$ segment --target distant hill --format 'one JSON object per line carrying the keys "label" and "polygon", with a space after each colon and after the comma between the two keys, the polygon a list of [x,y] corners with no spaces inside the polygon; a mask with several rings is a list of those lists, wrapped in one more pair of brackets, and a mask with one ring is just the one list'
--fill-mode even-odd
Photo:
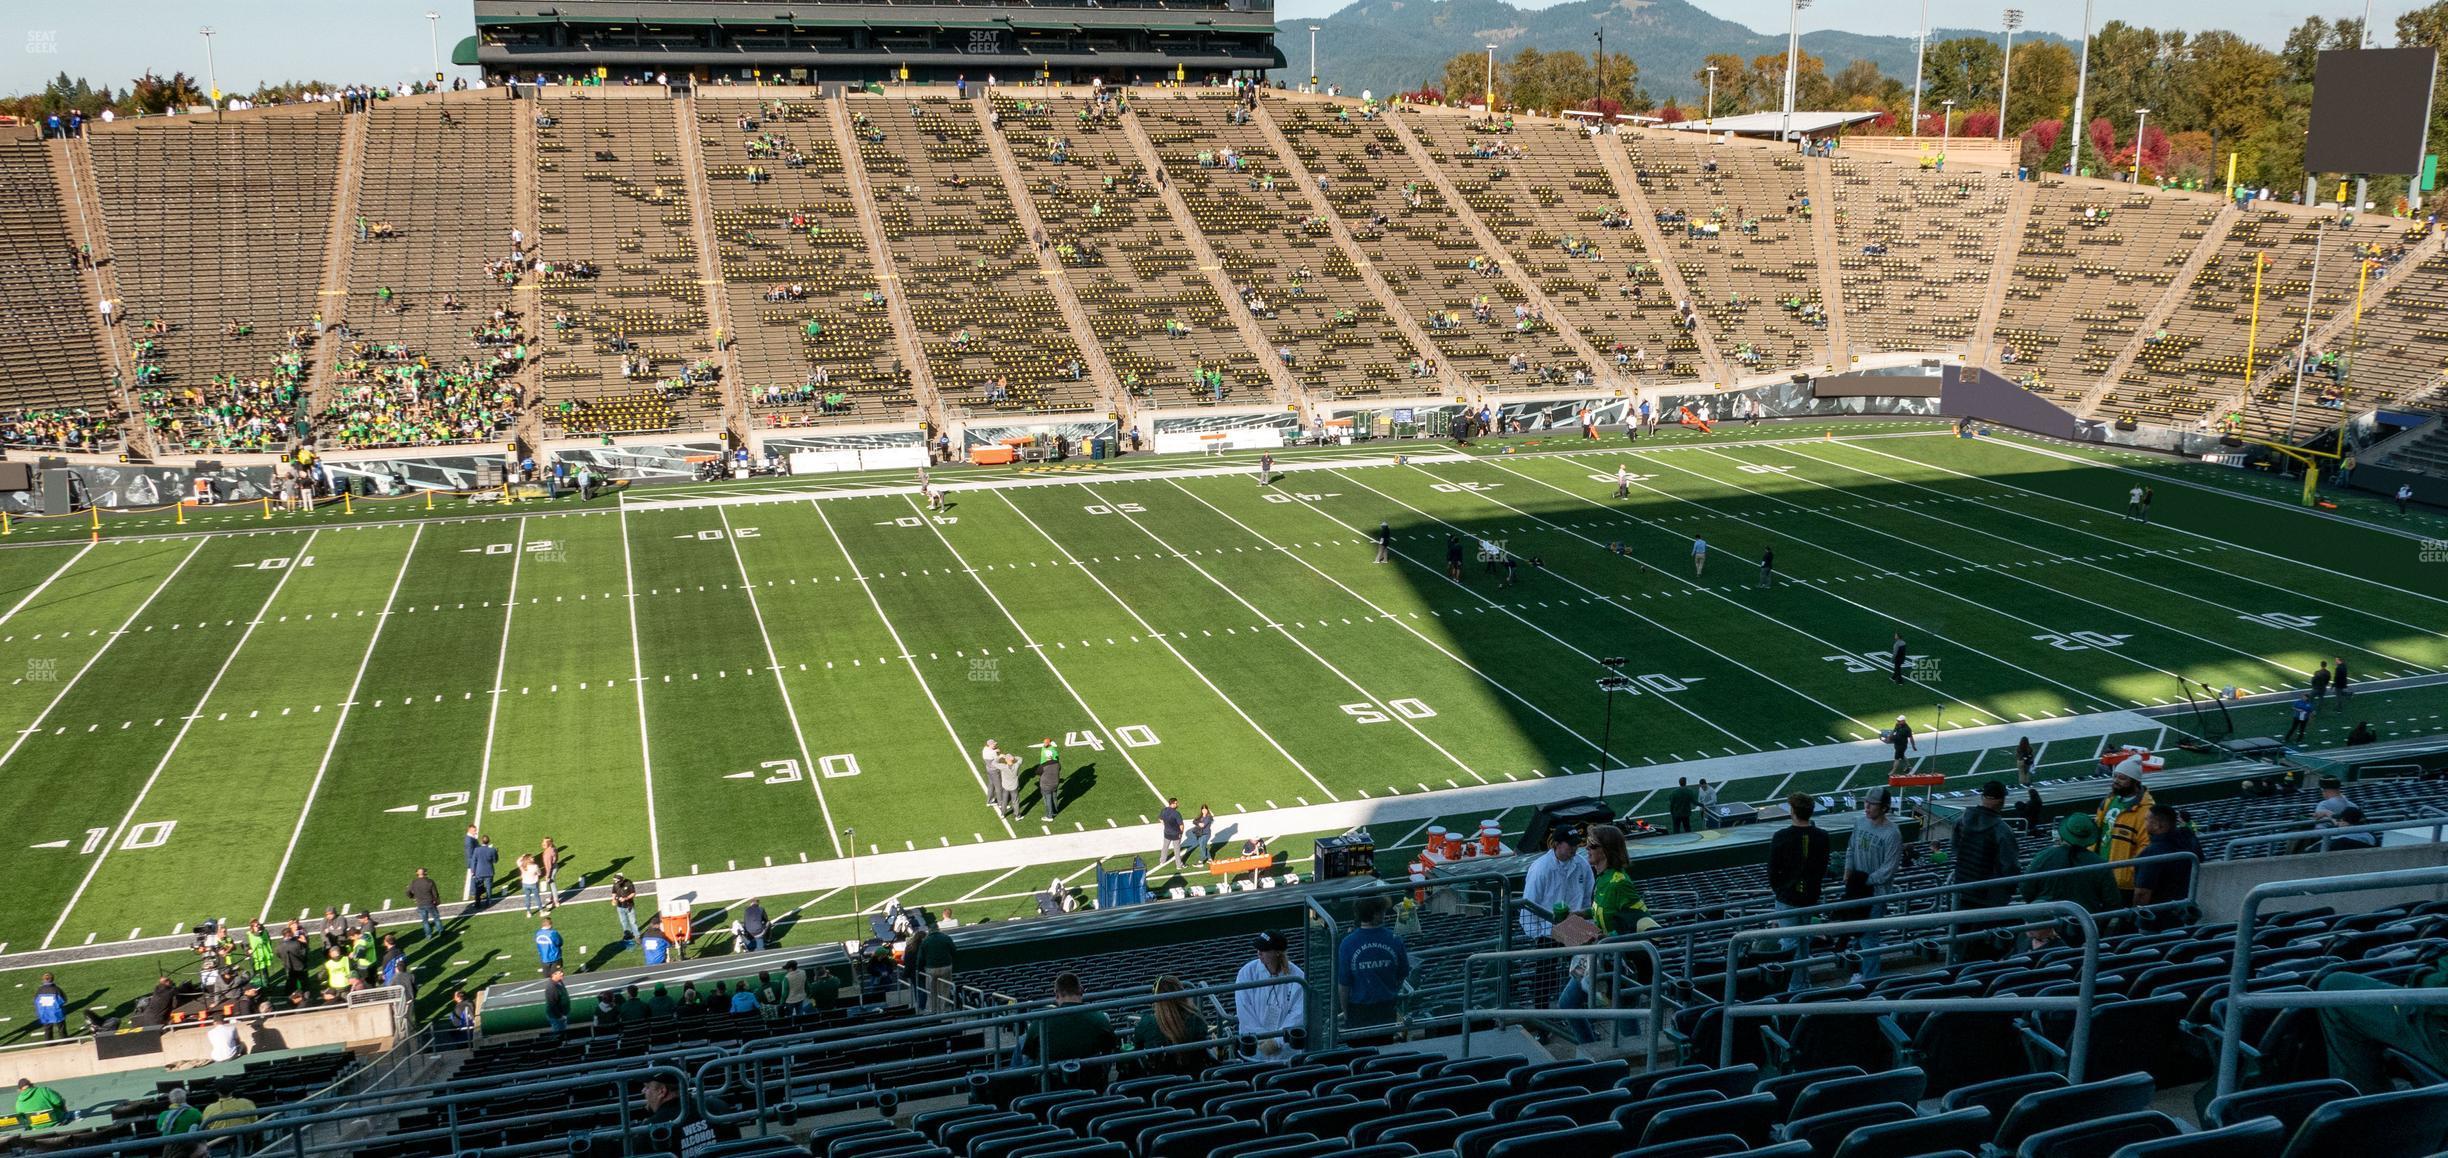
{"label": "distant hill", "polygon": [[[1480,52],[1493,42],[1501,59],[1524,47],[1594,54],[1592,33],[1603,20],[1609,54],[1629,53],[1638,66],[1642,85],[1653,95],[1697,99],[1702,87],[1691,78],[1711,52],[1734,52],[1746,58],[1785,50],[1783,33],[1765,34],[1713,15],[1684,0],[1581,0],[1528,11],[1499,0],[1359,0],[1324,20],[1281,22],[1278,43],[1289,65],[1272,76],[1291,84],[1306,78],[1309,24],[1319,25],[1317,43],[1324,79],[1354,94],[1365,89],[1381,95],[1436,81],[1446,60],[1461,52]],[[1889,76],[1910,82],[1915,46],[1911,37],[1874,36],[1820,29],[1802,34],[1804,50],[1823,56],[1831,74],[1856,58],[1870,60]],[[1932,42],[1959,36],[1999,36],[1994,30],[1933,29]]]}

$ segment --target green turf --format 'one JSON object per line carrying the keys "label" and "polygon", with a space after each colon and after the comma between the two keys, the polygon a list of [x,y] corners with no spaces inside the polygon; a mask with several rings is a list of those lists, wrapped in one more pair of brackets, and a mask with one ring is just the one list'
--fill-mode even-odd
{"label": "green turf", "polygon": [[[479,513],[417,506],[259,518],[222,510],[185,528],[117,519],[105,540],[1,551],[0,645],[0,715],[16,748],[0,764],[20,803],[0,932],[7,953],[161,935],[201,919],[396,905],[412,868],[427,866],[456,894],[461,829],[477,821],[511,857],[551,835],[569,852],[564,881],[663,877],[936,849],[959,878],[1011,869],[990,849],[1010,837],[1085,836],[1150,819],[1170,794],[1255,829],[1241,814],[1589,772],[1607,751],[1633,769],[1866,738],[1901,714],[1949,729],[2171,703],[2181,678],[2256,691],[2294,686],[2319,659],[2349,656],[2363,680],[2448,669],[2448,608],[2417,536],[2391,533],[2386,503],[2321,516],[2288,506],[2251,477],[2027,440],[1958,440],[1888,423],[1825,441],[1814,427],[1678,435],[1637,449],[1525,438],[1397,467],[1384,446],[1283,457],[1293,471],[1266,489],[1234,460],[1132,460],[1071,474],[946,473],[946,479],[1028,484],[956,491],[940,516],[872,486],[905,478],[771,480]],[[1019,751],[1046,735],[1066,746],[1062,811],[1049,825],[1036,801],[1010,826],[986,805],[975,752],[990,736]],[[1474,561],[1444,577],[1447,535],[1493,538],[1542,563],[1503,588]],[[1737,778],[1757,794],[1842,786],[1847,769]],[[1593,682],[1616,655],[1642,684],[1607,715]],[[1894,684],[1878,659],[1897,629],[1922,659],[1917,680]],[[2158,487],[2153,526],[2123,519],[2124,492],[2139,479]],[[1756,587],[1758,552],[1773,544],[1782,583]],[[1619,462],[1639,473],[1630,500],[1610,497]],[[1393,562],[1372,561],[1380,521],[1395,531]],[[1693,581],[1693,538],[1711,543],[1707,574]],[[693,495],[779,500],[674,506]]]}

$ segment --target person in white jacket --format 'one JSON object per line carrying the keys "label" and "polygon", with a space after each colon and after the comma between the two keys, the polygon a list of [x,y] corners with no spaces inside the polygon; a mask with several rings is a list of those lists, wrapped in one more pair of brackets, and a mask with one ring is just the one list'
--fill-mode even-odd
{"label": "person in white jacket", "polygon": [[1244,985],[1272,978],[1280,978],[1280,983],[1237,990],[1233,995],[1238,1034],[1255,1039],[1254,1056],[1261,1060],[1289,1060],[1300,1048],[1283,1035],[1295,1030],[1305,1033],[1306,1011],[1305,973],[1286,958],[1286,938],[1271,930],[1257,937],[1256,956],[1241,969],[1235,981]]}

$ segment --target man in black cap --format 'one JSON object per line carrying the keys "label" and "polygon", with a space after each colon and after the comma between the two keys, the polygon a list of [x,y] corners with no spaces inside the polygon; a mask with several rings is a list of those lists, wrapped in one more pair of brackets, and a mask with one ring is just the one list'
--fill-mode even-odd
{"label": "man in black cap", "polygon": [[737,1139],[739,1135],[735,1128],[717,1126],[699,1117],[688,1104],[674,1080],[666,1074],[646,1077],[641,1083],[640,1096],[647,1110],[649,1127],[668,1128],[671,1132],[668,1150],[685,1158],[692,1158],[707,1151],[719,1142]]}
{"label": "man in black cap", "polygon": [[[1254,958],[1240,970],[1235,983],[1253,987],[1236,990],[1233,995],[1238,1035],[1250,1041],[1254,1056],[1261,1060],[1287,1061],[1299,1052],[1305,1032],[1306,1016],[1305,972],[1288,960],[1286,939],[1278,932],[1268,931],[1257,935]],[[1253,984],[1273,980],[1274,984]]]}

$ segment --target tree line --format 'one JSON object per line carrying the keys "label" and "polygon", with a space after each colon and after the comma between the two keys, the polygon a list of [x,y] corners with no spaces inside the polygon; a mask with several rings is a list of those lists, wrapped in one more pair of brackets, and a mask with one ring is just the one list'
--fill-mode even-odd
{"label": "tree line", "polygon": [[[2301,188],[2315,68],[2320,51],[2356,48],[2364,35],[2360,19],[2310,16],[2272,50],[2220,29],[2193,33],[2112,20],[2093,32],[2086,94],[2083,169],[2096,175],[2131,173],[2139,149],[2142,180],[2222,187],[2231,153],[2239,185],[2266,186],[2283,196]],[[2076,47],[2040,38],[2014,44],[2010,71],[2000,41],[1976,36],[1932,41],[1924,52],[1920,137],[2014,138],[2023,163],[2043,172],[2063,169],[2075,140],[2068,131],[2080,67]],[[1642,90],[1634,61],[1611,52],[1603,86],[1592,59],[1577,52],[1546,52],[1527,47],[1493,60],[1495,107],[1507,111],[1582,109],[1646,114],[1671,122],[1782,109],[1786,55],[1711,54],[1691,78],[1704,94],[1714,82],[1714,101],[1653,100]],[[1911,77],[1886,76],[1871,61],[1856,59],[1831,72],[1823,58],[1804,51],[1796,66],[1796,108],[1876,114],[1848,132],[1905,135],[1913,130]],[[1452,58],[1410,97],[1434,102],[1480,105],[1490,88],[1488,55],[1465,52]],[[2395,46],[2437,48],[2448,60],[2448,0],[2437,0],[2396,19]],[[2448,76],[2435,83],[2430,140],[2434,149],[2448,149]],[[2373,199],[2386,207],[2406,189],[2404,175],[2379,175],[2373,178]]]}

